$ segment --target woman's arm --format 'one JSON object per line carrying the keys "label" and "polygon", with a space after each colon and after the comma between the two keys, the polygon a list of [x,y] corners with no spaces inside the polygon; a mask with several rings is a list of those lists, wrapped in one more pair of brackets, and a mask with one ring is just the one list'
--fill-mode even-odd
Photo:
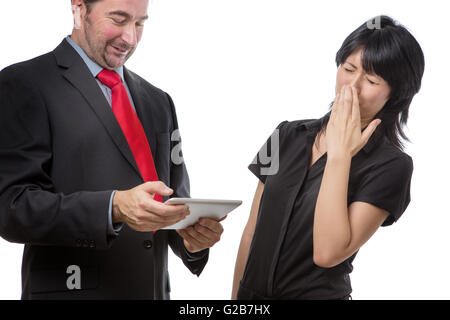
{"label": "woman's arm", "polygon": [[314,221],[313,242],[314,254],[313,258],[316,265],[323,267],[332,267],[342,262],[353,254],[369,239],[388,216],[388,212],[365,202],[353,202],[347,209],[347,191],[350,159],[330,159],[328,158],[323,177],[316,206]]}
{"label": "woman's arm", "polygon": [[313,236],[314,263],[322,267],[331,267],[340,263],[349,257],[355,252],[372,236],[388,215],[386,211],[364,202],[354,202],[347,208],[347,201],[348,185],[351,159],[366,143],[375,130],[378,120],[373,120],[361,134],[361,124],[358,97],[355,89],[347,87],[343,89],[336,98],[327,128],[326,138],[327,148],[327,160],[315,209]]}
{"label": "woman's arm", "polygon": [[258,214],[259,207],[261,198],[264,188],[264,184],[260,181],[259,181],[254,197],[251,208],[249,219],[242,235],[235,266],[234,277],[233,281],[232,294],[232,298],[234,301],[237,297],[237,292],[239,287],[239,283],[242,278],[249,252],[250,245],[252,241],[253,237]]}

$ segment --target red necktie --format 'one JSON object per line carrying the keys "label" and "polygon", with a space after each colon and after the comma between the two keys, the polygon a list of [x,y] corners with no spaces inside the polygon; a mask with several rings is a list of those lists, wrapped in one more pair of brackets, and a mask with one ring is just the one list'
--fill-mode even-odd
{"label": "red necktie", "polygon": [[[158,178],[149,144],[142,125],[135,112],[132,106],[126,89],[121,80],[120,76],[116,72],[108,70],[103,70],[97,76],[100,81],[111,89],[112,93],[112,109],[123,132],[142,176],[145,182],[150,181],[158,181]],[[162,196],[155,193],[154,200],[162,202]]]}

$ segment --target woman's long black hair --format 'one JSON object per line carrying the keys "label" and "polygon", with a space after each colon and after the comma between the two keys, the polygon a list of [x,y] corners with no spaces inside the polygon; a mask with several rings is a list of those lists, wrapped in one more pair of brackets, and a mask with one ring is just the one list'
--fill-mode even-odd
{"label": "woman's long black hair", "polygon": [[[361,25],[346,38],[336,55],[336,63],[338,67],[345,62],[348,56],[361,47],[363,48],[362,55],[362,68],[369,73],[374,73],[383,78],[389,85],[391,89],[390,97],[384,106],[374,117],[382,120],[375,133],[379,136],[384,136],[393,144],[403,150],[403,140],[409,141],[402,128],[407,123],[409,107],[414,96],[420,89],[425,64],[422,49],[416,40],[406,28],[387,16],[379,16]],[[329,112],[323,119],[321,133],[325,130],[329,117]]]}

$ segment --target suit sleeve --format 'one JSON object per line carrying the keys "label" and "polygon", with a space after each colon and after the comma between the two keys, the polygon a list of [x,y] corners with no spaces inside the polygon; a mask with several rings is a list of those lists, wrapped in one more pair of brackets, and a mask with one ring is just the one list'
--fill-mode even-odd
{"label": "suit sleeve", "polygon": [[[170,177],[171,183],[171,187],[174,191],[173,197],[190,197],[190,186],[189,179],[185,163],[182,158],[181,143],[181,139],[176,138],[171,141],[171,149],[174,153],[171,159]],[[169,238],[169,244],[176,255],[181,258],[186,267],[194,274],[200,275],[208,260],[209,254],[209,248],[196,253],[190,253],[185,247],[182,238],[174,231],[170,231]],[[170,96],[167,95],[170,104],[174,131],[175,131],[175,137],[179,137],[178,130],[178,124],[174,104]]]}
{"label": "suit sleeve", "polygon": [[13,66],[0,72],[0,216],[0,236],[11,242],[36,245],[99,248],[107,248],[111,239],[107,233],[107,213],[112,190],[97,192],[82,191],[71,194],[64,194],[57,191],[52,182],[52,124],[44,100],[36,86],[27,79],[26,71]]}

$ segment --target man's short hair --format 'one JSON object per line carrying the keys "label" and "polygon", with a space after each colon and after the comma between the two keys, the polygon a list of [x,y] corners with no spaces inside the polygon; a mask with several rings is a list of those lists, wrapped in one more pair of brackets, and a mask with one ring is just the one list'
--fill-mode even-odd
{"label": "man's short hair", "polygon": [[97,2],[104,1],[102,0],[83,0],[84,4],[85,3],[87,10],[87,14],[89,14],[91,10],[93,5]]}

